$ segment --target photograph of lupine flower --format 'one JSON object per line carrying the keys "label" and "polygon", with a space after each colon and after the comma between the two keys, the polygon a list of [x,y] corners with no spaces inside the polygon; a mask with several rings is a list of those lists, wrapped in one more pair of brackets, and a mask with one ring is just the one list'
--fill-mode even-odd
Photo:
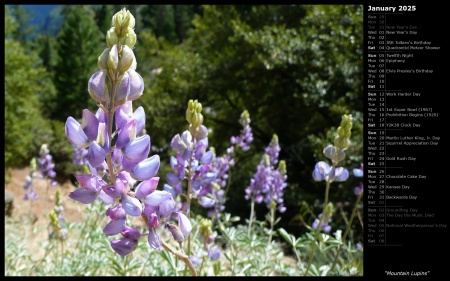
{"label": "photograph of lupine flower", "polygon": [[364,276],[363,181],[363,5],[187,5],[5,5],[5,276]]}

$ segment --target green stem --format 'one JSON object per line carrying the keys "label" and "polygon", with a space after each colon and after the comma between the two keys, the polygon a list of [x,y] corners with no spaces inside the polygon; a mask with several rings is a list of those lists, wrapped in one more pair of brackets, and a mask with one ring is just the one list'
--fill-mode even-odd
{"label": "green stem", "polygon": [[199,275],[201,275],[201,272],[203,268],[204,262],[205,264],[206,256],[204,256],[203,255],[202,260],[199,270]]}
{"label": "green stem", "polygon": [[342,242],[339,246],[331,267],[330,270],[331,271],[333,270],[336,263],[343,244],[344,244],[346,237],[349,232],[351,228],[351,225],[352,223],[358,208],[359,202],[361,201],[363,194],[361,191],[357,198],[357,200],[354,207],[350,218],[349,223],[346,228],[346,229],[342,238]]}
{"label": "green stem", "polygon": [[270,230],[268,244],[270,245],[272,238],[272,234],[274,225],[275,217],[275,208],[271,207],[270,212],[271,216],[270,217]]}
{"label": "green stem", "polygon": [[64,250],[64,245],[63,240],[60,240],[61,246],[61,258],[60,263],[61,261],[61,268],[60,266],[61,270],[63,268],[63,264]]}
{"label": "green stem", "polygon": [[168,251],[173,254],[177,256],[177,258],[184,262],[189,269],[190,269],[192,276],[196,276],[196,273],[195,268],[192,263],[189,259],[189,256],[181,252],[177,251],[173,249],[167,244],[163,241],[161,241],[162,246]]}
{"label": "green stem", "polygon": [[252,199],[251,204],[251,211],[249,220],[248,233],[248,237],[250,237],[252,224],[254,213],[254,202]]}
{"label": "green stem", "polygon": [[[310,255],[306,269],[304,273],[304,276],[306,276],[312,263],[315,253],[314,248],[316,244],[315,242],[318,240],[321,228],[322,223],[325,216],[325,211],[328,204],[329,190],[331,182],[328,179],[326,182],[326,188],[324,204],[322,212],[322,216],[320,218],[318,225],[315,230],[315,234],[313,246],[311,248]],[[334,167],[331,168],[334,169]]]}
{"label": "green stem", "polygon": [[231,166],[228,171],[228,174],[227,183],[224,195],[225,200],[227,200],[227,195],[229,190],[231,179]]}

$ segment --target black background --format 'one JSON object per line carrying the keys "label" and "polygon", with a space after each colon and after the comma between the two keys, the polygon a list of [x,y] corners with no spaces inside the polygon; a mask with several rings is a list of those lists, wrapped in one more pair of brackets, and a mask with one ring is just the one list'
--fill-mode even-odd
{"label": "black background", "polygon": [[[418,35],[406,37],[399,36],[394,40],[404,40],[431,41],[431,46],[440,46],[440,51],[406,51],[414,54],[414,58],[408,59],[406,63],[398,68],[413,68],[434,69],[433,74],[386,74],[386,89],[400,89],[404,91],[421,93],[421,98],[387,98],[388,107],[430,107],[439,114],[439,118],[386,118],[400,122],[418,122],[422,124],[421,129],[408,129],[386,133],[390,135],[427,136],[440,136],[439,146],[386,146],[386,156],[407,156],[417,157],[416,162],[406,161],[402,163],[395,161],[386,164],[403,165],[402,172],[397,172],[387,169],[387,174],[427,174],[427,180],[391,180],[389,184],[406,184],[414,187],[411,194],[419,196],[416,202],[409,200],[401,203],[436,215],[433,219],[416,220],[416,223],[435,223],[448,224],[449,202],[447,195],[447,177],[450,173],[445,164],[448,154],[446,144],[449,125],[443,121],[448,120],[448,83],[449,79],[448,66],[448,21],[449,15],[445,7],[428,2],[375,2],[365,5],[364,13],[365,31],[365,43],[364,50],[367,50],[367,19],[369,6],[378,7],[396,7],[395,14],[386,11],[386,25],[417,25]],[[448,273],[448,228],[388,228],[386,234],[387,246],[370,246],[365,241],[364,254],[364,278],[397,279],[399,276],[387,276],[386,271],[411,273],[408,279],[417,278],[436,279]],[[408,12],[399,12],[399,6],[415,6],[417,10]],[[367,171],[367,151],[364,151],[364,163]],[[367,70],[367,51],[365,51],[364,63]],[[364,98],[367,99],[367,82],[364,88]],[[423,273],[427,276],[412,276],[416,273]],[[397,68],[399,64],[395,66],[387,64],[387,68]],[[367,106],[365,112],[365,126],[367,123]],[[367,208],[367,194],[365,194],[365,205]],[[367,148],[367,132],[364,147]],[[386,36],[387,41],[394,36]],[[364,182],[367,187],[366,172]],[[410,218],[406,223],[414,223]],[[367,74],[365,70],[365,81],[367,81]],[[402,223],[400,219],[394,223]]]}

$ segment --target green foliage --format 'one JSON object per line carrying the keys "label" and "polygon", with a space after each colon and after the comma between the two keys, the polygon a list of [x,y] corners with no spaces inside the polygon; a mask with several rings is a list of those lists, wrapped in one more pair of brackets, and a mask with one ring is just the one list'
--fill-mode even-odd
{"label": "green foliage", "polygon": [[[185,276],[185,265],[168,252],[154,250],[148,245],[146,237],[141,238],[136,250],[132,254],[122,257],[116,254],[111,248],[109,242],[117,237],[108,237],[103,234],[103,227],[108,221],[104,215],[103,205],[99,200],[90,205],[79,207],[83,214],[80,221],[67,224],[69,234],[65,240],[43,239],[31,249],[26,243],[30,236],[45,237],[47,229],[34,227],[29,224],[9,220],[5,225],[5,276]],[[247,227],[243,225],[233,226],[233,222],[240,219],[225,213],[222,219],[214,230],[215,240],[214,246],[220,246],[221,256],[217,261],[210,260],[199,235],[201,217],[191,218],[193,228],[190,235],[192,254],[199,256],[201,263],[196,266],[197,276],[303,276],[307,251],[313,246],[312,233],[298,238],[283,229],[279,229],[280,236],[288,243],[274,241],[268,242],[265,223],[256,220],[252,236],[247,236]],[[339,236],[324,234],[321,242],[316,243],[320,248],[308,276],[324,275],[350,275],[363,276],[362,251],[357,250],[350,244],[346,244],[338,260],[338,266],[332,271],[328,271],[337,248],[341,243]],[[162,233],[161,238],[171,244],[166,233]],[[132,225],[136,222],[132,220],[126,224]],[[288,253],[294,251],[293,255]]]}
{"label": "green foliage", "polygon": [[[356,168],[362,160],[363,112],[362,85],[362,31],[363,24],[362,5],[238,5],[202,5],[202,13],[195,15],[189,35],[180,45],[172,45],[157,36],[141,34],[140,43],[136,46],[138,60],[142,63],[137,67],[145,80],[146,88],[141,102],[145,104],[149,132],[158,137],[157,143],[163,151],[167,151],[170,139],[183,128],[183,106],[189,98],[201,100],[204,107],[205,126],[211,129],[208,142],[215,147],[218,155],[222,154],[229,145],[229,138],[239,132],[239,124],[234,120],[246,108],[252,117],[252,128],[255,139],[252,145],[254,155],[263,150],[273,134],[279,135],[281,150],[280,158],[286,159],[288,174],[288,186],[286,193],[292,194],[285,201],[288,211],[283,216],[285,222],[289,221],[299,209],[301,200],[311,201],[322,194],[310,176],[315,164],[321,159],[323,147],[334,139],[330,135],[343,113],[355,116],[349,155],[344,164]],[[246,213],[250,205],[242,198],[257,161],[249,157],[241,159],[243,167],[233,179],[230,195],[233,199],[233,210],[239,215]],[[351,192],[336,192],[331,196],[345,201]]]}
{"label": "green foliage", "polygon": [[17,26],[6,8],[5,13],[5,166],[9,167],[27,164],[31,158],[29,151],[39,151],[40,145],[46,141],[47,137],[51,134],[51,130],[47,121],[43,117],[41,110],[40,98],[51,96],[55,91],[49,75],[43,67],[41,62],[35,52],[25,49],[21,43],[11,38],[11,33],[15,32]]}
{"label": "green foliage", "polygon": [[95,103],[90,97],[87,91],[87,86],[90,76],[98,69],[97,62],[99,54],[106,46],[104,39],[106,31],[100,32],[95,22],[93,9],[89,6],[79,5],[68,5],[63,7],[63,13],[65,16],[65,22],[57,37],[58,44],[57,49],[58,58],[55,67],[54,82],[58,92],[57,96],[55,100],[56,106],[55,111],[51,113],[53,118],[64,121],[70,116],[78,116],[84,108],[95,109]]}
{"label": "green foliage", "polygon": [[148,29],[158,38],[163,38],[171,43],[180,43],[184,41],[191,26],[191,22],[195,12],[198,8],[198,5],[142,5],[140,8],[140,14],[142,17],[142,29]]}

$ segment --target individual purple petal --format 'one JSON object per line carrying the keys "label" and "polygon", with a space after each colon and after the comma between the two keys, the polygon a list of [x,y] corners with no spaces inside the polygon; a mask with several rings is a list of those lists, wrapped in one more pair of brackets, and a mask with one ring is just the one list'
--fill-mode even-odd
{"label": "individual purple petal", "polygon": [[88,91],[91,97],[96,101],[101,103],[105,103],[106,99],[105,100],[105,95],[107,92],[106,84],[105,83],[106,71],[104,70],[98,70],[100,71],[95,72],[90,78],[88,82]]}
{"label": "individual purple petal", "polygon": [[68,139],[75,147],[80,148],[86,148],[90,143],[90,141],[88,137],[83,130],[80,123],[77,122],[74,118],[69,116],[67,119],[65,126],[65,132]]}
{"label": "individual purple petal", "polygon": [[105,153],[104,149],[95,141],[89,146],[88,151],[88,153],[87,158],[89,162],[93,167],[97,167],[101,165],[104,162],[106,154]]}
{"label": "individual purple petal", "polygon": [[172,194],[172,197],[174,197],[178,194],[177,193],[173,187],[167,184],[164,184],[163,189],[168,192]]}
{"label": "individual purple petal", "polygon": [[125,227],[121,233],[125,238],[128,238],[138,240],[141,236],[141,234],[139,230],[138,229],[126,226]]}
{"label": "individual purple petal", "polygon": [[106,214],[111,220],[116,220],[121,219],[126,217],[126,212],[122,205],[123,204],[116,204],[114,207],[110,208],[107,209]]}
{"label": "individual purple petal", "polygon": [[179,183],[180,182],[180,178],[176,175],[174,173],[168,172],[166,176],[166,179],[169,185],[173,186]]}
{"label": "individual purple petal", "polygon": [[364,173],[363,174],[363,170],[359,169],[353,169],[353,172],[354,176],[359,177],[363,177]]}
{"label": "individual purple petal", "polygon": [[125,103],[130,92],[130,79],[129,74],[125,72],[117,88],[117,92],[115,101],[117,105],[118,104],[122,104]]}
{"label": "individual purple petal", "polygon": [[[171,156],[170,158],[170,162],[171,168],[174,170],[175,169],[175,165],[179,164],[178,163],[177,158],[176,158],[173,156]],[[178,156],[178,151],[177,154]]]}
{"label": "individual purple petal", "polygon": [[83,112],[82,121],[81,125],[83,129],[83,130],[90,141],[96,140],[98,134],[98,130],[99,122],[97,118],[92,112],[87,109],[84,109]]}
{"label": "individual purple petal", "polygon": [[114,199],[119,198],[123,195],[121,193],[120,195],[117,191],[115,186],[106,186],[102,188],[102,191],[105,192],[106,195]]}
{"label": "individual purple petal", "polygon": [[150,151],[150,136],[148,135],[144,135],[142,136],[137,138],[125,145],[122,150],[123,151],[123,155],[129,160],[133,162],[139,162],[147,158],[148,155]]}
{"label": "individual purple petal", "polygon": [[68,197],[81,203],[85,204],[89,204],[93,202],[94,202],[97,197],[97,193],[95,191],[89,190],[83,188],[79,188],[69,194]]}
{"label": "individual purple petal", "polygon": [[110,243],[111,247],[113,248],[115,252],[122,256],[125,256],[130,253],[137,248],[138,240],[127,238],[120,238],[122,239],[112,240]]}
{"label": "individual purple petal", "polygon": [[354,188],[354,193],[355,195],[359,195],[363,190],[363,182],[360,182],[359,185]]}
{"label": "individual purple petal", "polygon": [[120,149],[131,141],[135,139],[136,135],[136,128],[137,120],[135,119],[130,119],[126,124],[120,131],[117,138],[116,145],[115,143],[116,148]]}
{"label": "individual purple petal", "polygon": [[201,125],[200,128],[198,136],[199,139],[203,141],[204,140],[206,140],[206,146],[208,146],[208,141],[206,137],[207,137],[208,133],[208,129],[203,125]]}
{"label": "individual purple petal", "polygon": [[148,244],[153,248],[160,251],[162,250],[161,242],[159,236],[156,231],[155,228],[151,228],[149,229],[148,240]]}
{"label": "individual purple petal", "polygon": [[216,246],[213,247],[208,250],[208,257],[212,259],[213,260],[218,260],[220,258],[221,254],[221,253],[218,247]]}
{"label": "individual purple petal", "polygon": [[98,198],[102,200],[106,205],[110,205],[110,204],[114,203],[114,198],[113,198],[108,195],[102,190],[101,190],[98,196]]}
{"label": "individual purple petal", "polygon": [[345,157],[346,155],[344,151],[330,144],[324,148],[323,152],[326,157],[336,162],[338,162],[342,161]]}
{"label": "individual purple petal", "polygon": [[96,117],[99,123],[103,123],[108,124],[108,116],[102,108],[98,108],[98,109],[95,114]]}
{"label": "individual purple petal", "polygon": [[335,169],[330,172],[330,176],[334,181],[341,182],[347,180],[349,176],[349,174],[348,170],[342,167],[336,167]]}
{"label": "individual purple petal", "polygon": [[127,98],[128,101],[132,101],[138,99],[142,94],[144,90],[144,82],[142,78],[135,70],[131,69],[130,69],[126,72],[129,74],[130,84],[130,90],[129,94]]}
{"label": "individual purple petal", "polygon": [[143,181],[136,187],[135,194],[136,198],[141,199],[143,199],[148,195],[155,191],[157,186],[159,182],[159,177],[153,177],[153,178]]}
{"label": "individual purple petal", "polygon": [[126,217],[124,217],[117,220],[112,220],[106,224],[106,225],[103,230],[103,233],[108,236],[110,236],[118,234],[124,229],[126,222]]}
{"label": "individual purple petal", "polygon": [[147,180],[155,176],[156,176],[157,173],[159,169],[160,164],[160,160],[159,155],[153,155],[153,156],[144,160],[140,162],[132,169],[130,173],[131,175],[134,179],[142,181]]}
{"label": "individual purple petal", "polygon": [[144,109],[142,106],[140,106],[134,111],[133,118],[135,118],[137,121],[137,125],[136,134],[139,135],[142,133],[145,127],[145,121],[146,121]]}
{"label": "individual purple petal", "polygon": [[214,156],[212,151],[211,150],[207,152],[202,156],[200,161],[201,163],[206,165],[211,164],[212,160],[213,160],[213,156]]}
{"label": "individual purple petal", "polygon": [[144,202],[149,205],[152,206],[158,206],[164,201],[168,200],[172,198],[172,196],[169,192],[165,191],[155,190],[155,191],[145,197]]}
{"label": "individual purple petal", "polygon": [[157,216],[156,212],[152,212],[150,216],[148,216],[148,225],[150,228],[154,228],[158,226],[159,224],[158,216]]}
{"label": "individual purple petal", "polygon": [[131,197],[131,196],[126,195],[122,197],[122,203],[123,207],[127,213],[128,214],[132,216],[140,216],[142,212],[142,205],[140,201],[136,198]]}
{"label": "individual purple petal", "polygon": [[164,218],[170,216],[174,210],[176,205],[171,195],[170,199],[163,201],[159,206],[159,211],[160,217]]}
{"label": "individual purple petal", "polygon": [[191,158],[192,154],[192,152],[188,146],[183,152],[182,156],[185,161],[187,161]]}
{"label": "individual purple petal", "polygon": [[201,189],[202,185],[203,184],[201,180],[195,180],[191,183],[191,187],[193,191],[197,192]]}
{"label": "individual purple petal", "polygon": [[184,142],[184,146],[188,146],[187,147],[191,146],[192,142],[192,137],[191,133],[187,130],[185,130],[181,135],[181,140],[183,144]]}
{"label": "individual purple petal", "polygon": [[206,185],[210,183],[216,178],[216,174],[211,172],[209,172],[203,175],[202,176],[202,180],[204,185]]}
{"label": "individual purple petal", "polygon": [[178,134],[174,136],[171,141],[171,147],[176,150],[179,151],[181,151],[186,147],[184,146],[179,134]]}
{"label": "individual purple petal", "polygon": [[115,191],[118,196],[122,196],[126,194],[129,190],[122,180],[118,178],[117,177],[116,182],[114,188],[115,186]]}
{"label": "individual purple petal", "polygon": [[327,176],[330,171],[330,167],[329,164],[323,161],[319,161],[315,166],[315,168],[312,175],[314,180],[317,181],[325,180]]}
{"label": "individual purple petal", "polygon": [[132,178],[129,173],[125,171],[121,171],[117,176],[117,178],[118,178],[124,182],[124,184],[127,184],[130,188],[134,186],[134,185],[137,181]]}
{"label": "individual purple petal", "polygon": [[185,239],[189,235],[192,229],[192,226],[188,217],[181,212],[178,212],[178,226],[180,230],[184,237]]}
{"label": "individual purple petal", "polygon": [[194,266],[198,266],[200,263],[200,258],[197,256],[195,255],[193,255],[189,257],[189,259]]}
{"label": "individual purple petal", "polygon": [[206,147],[204,143],[200,141],[196,143],[194,151],[194,155],[196,159],[201,159],[203,155],[205,152]]}
{"label": "individual purple petal", "polygon": [[202,196],[199,200],[199,204],[205,208],[209,208],[213,206],[215,204],[215,200],[209,198],[205,196]]}
{"label": "individual purple petal", "polygon": [[84,188],[96,192],[94,193],[98,193],[100,191],[101,187],[100,183],[98,181],[96,176],[89,174],[84,174],[80,175],[76,175],[76,178],[79,184]]}
{"label": "individual purple petal", "polygon": [[151,206],[147,204],[144,204],[144,211],[143,211],[146,217],[149,218],[151,217],[153,213],[158,213],[159,211],[159,207],[157,206]]}
{"label": "individual purple petal", "polygon": [[119,130],[124,127],[130,117],[128,112],[127,111],[128,103],[132,103],[130,102],[126,102],[117,109],[115,115],[115,119],[116,129]]}
{"label": "individual purple petal", "polygon": [[129,160],[125,157],[124,156],[121,160],[121,165],[124,171],[128,172],[132,172],[130,171],[140,162],[134,162]]}

